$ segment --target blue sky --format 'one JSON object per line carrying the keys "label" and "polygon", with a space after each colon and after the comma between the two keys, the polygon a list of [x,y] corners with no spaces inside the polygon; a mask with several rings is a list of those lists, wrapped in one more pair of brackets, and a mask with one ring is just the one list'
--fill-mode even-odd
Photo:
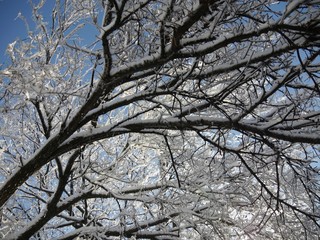
{"label": "blue sky", "polygon": [[[29,0],[0,0],[0,21],[2,25],[0,29],[0,66],[5,63],[8,59],[5,53],[7,47],[9,43],[11,43],[17,39],[24,39],[27,35],[27,31],[26,26],[23,20],[17,17],[20,12],[24,17],[25,17],[31,28],[33,23],[32,18],[32,8]],[[49,11],[46,13],[50,13],[53,5],[55,1],[50,0],[46,2],[48,2],[50,6],[44,7],[41,12],[46,15],[44,11]],[[32,0],[35,4],[39,3],[39,0]]]}
{"label": "blue sky", "polygon": [[[32,8],[29,0],[0,0],[0,21],[2,24],[0,32],[0,66],[8,61],[8,56],[5,54],[8,44],[11,43],[17,39],[23,39],[27,37],[27,32],[25,24],[20,18],[16,18],[20,12],[26,19],[30,25],[31,29],[33,28],[32,13]],[[44,17],[50,14],[54,4],[55,0],[46,1],[45,7],[39,12],[43,13]],[[283,8],[282,4],[277,5],[273,6],[279,9]],[[34,3],[38,3],[40,0],[32,0]],[[93,36],[97,33],[93,33]]]}
{"label": "blue sky", "polygon": [[[3,64],[9,63],[9,58],[6,54],[6,50],[8,45],[18,39],[22,40],[27,37],[27,29],[25,23],[22,19],[17,17],[19,13],[26,19],[29,25],[31,30],[34,30],[34,24],[32,18],[32,7],[29,0],[0,0],[0,21],[2,25],[0,29],[0,69]],[[44,19],[46,22],[46,17],[50,16],[56,0],[47,0],[44,6],[39,12],[44,15]],[[92,41],[98,33],[85,27],[85,28],[80,31],[79,30],[79,34],[88,39]],[[37,4],[41,1],[39,0],[32,0],[35,6]],[[90,31],[91,35],[87,33]]]}
{"label": "blue sky", "polygon": [[6,58],[5,56],[5,52],[8,44],[12,42],[18,38],[23,38],[27,36],[27,31],[24,23],[21,19],[17,18],[19,11],[27,18],[30,23],[31,21],[31,7],[27,0],[0,0],[0,21],[2,25],[0,29],[0,64],[3,64]]}

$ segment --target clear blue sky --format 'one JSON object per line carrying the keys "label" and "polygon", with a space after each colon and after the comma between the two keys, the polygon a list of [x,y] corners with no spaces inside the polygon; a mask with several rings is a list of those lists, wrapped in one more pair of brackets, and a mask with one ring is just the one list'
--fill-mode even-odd
{"label": "clear blue sky", "polygon": [[5,60],[5,52],[8,44],[12,42],[18,38],[22,39],[27,36],[27,31],[24,23],[21,19],[17,18],[18,13],[20,12],[27,18],[28,22],[31,22],[31,7],[27,0],[0,0],[0,20],[1,24],[0,33],[0,64],[3,64]]}
{"label": "clear blue sky", "polygon": [[[32,13],[32,8],[29,0],[0,0],[0,21],[1,25],[0,32],[0,66],[8,60],[8,56],[5,54],[8,44],[11,43],[17,39],[23,39],[27,37],[27,32],[25,24],[20,18],[17,18],[19,12],[25,17],[30,25],[31,29],[33,28]],[[47,0],[44,8],[40,11],[44,16],[48,16],[51,12],[55,1],[53,0]],[[278,9],[284,8],[283,4],[276,4],[274,7]],[[41,0],[32,0],[36,5]],[[93,33],[93,35],[97,33]]]}
{"label": "clear blue sky", "polygon": [[[23,20],[17,17],[20,12],[26,19],[32,31],[34,28],[34,24],[32,20],[32,8],[29,0],[0,0],[0,21],[1,25],[0,30],[0,68],[1,70],[1,65],[7,63],[8,65],[9,58],[6,54],[7,45],[13,42],[17,39],[23,39],[27,37],[27,29],[25,24]],[[39,12],[44,15],[44,20],[46,20],[46,17],[51,16],[52,10],[55,4],[55,0],[47,0],[44,6]],[[85,28],[80,32],[88,39],[88,31],[91,31],[92,35],[91,40],[97,35],[97,32]],[[32,0],[35,6],[37,4],[41,1],[39,0]]]}
{"label": "clear blue sky", "polygon": [[[29,24],[32,30],[33,27],[32,14],[32,8],[29,0],[0,0],[0,21],[1,25],[0,32],[0,65],[5,63],[8,58],[5,53],[7,47],[9,43],[11,43],[17,39],[23,39],[27,37],[27,31],[25,23],[19,18],[17,18],[19,12],[25,17]],[[55,1],[53,0],[49,0],[45,6],[40,12],[45,15],[51,12],[53,5]],[[39,0],[32,0],[35,4],[39,3]]]}

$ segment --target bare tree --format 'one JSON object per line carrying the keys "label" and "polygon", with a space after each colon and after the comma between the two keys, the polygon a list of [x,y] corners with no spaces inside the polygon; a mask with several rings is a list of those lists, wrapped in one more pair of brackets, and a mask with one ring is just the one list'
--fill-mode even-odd
{"label": "bare tree", "polygon": [[320,2],[316,0],[275,1],[271,0],[195,0],[99,0],[57,0],[51,16],[42,16],[45,0],[33,5],[33,13],[36,29],[29,29],[27,38],[10,44],[7,51],[12,61],[1,69],[0,114],[0,238],[7,239],[268,239],[315,239],[320,233],[320,181],[319,176],[320,122]]}

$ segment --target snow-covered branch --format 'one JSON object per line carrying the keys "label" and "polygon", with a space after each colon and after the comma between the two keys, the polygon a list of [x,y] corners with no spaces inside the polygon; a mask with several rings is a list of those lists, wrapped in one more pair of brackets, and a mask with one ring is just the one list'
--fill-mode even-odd
{"label": "snow-covered branch", "polygon": [[48,2],[42,1],[32,5],[35,28],[29,28],[26,38],[11,43],[6,49],[11,61],[1,66],[0,75],[0,238],[7,239],[139,238],[144,239],[245,239],[316,238],[320,233],[319,221],[320,187],[319,177],[320,133],[320,73],[320,18],[318,1],[245,1],[115,0],[57,0],[49,16],[45,15]]}

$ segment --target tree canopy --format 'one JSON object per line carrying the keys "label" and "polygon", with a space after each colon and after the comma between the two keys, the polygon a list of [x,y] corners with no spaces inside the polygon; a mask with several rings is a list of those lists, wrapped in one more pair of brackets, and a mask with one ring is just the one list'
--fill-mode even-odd
{"label": "tree canopy", "polygon": [[11,61],[0,68],[0,238],[7,239],[269,239],[315,239],[320,233],[320,56],[320,2],[316,0],[275,1],[271,0],[139,0],[57,0],[50,16],[42,14],[46,1],[33,2],[34,28],[28,27],[28,37],[9,44],[7,51]]}

